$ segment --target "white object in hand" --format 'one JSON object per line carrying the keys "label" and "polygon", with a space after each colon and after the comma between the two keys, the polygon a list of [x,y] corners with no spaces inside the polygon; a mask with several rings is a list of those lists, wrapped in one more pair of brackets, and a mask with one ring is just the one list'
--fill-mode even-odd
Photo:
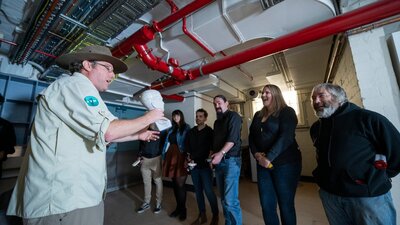
{"label": "white object in hand", "polygon": [[[140,96],[140,100],[143,105],[149,110],[158,109],[160,109],[164,111],[164,104],[163,99],[159,91],[151,89],[143,92]],[[163,119],[155,122],[156,127],[158,131],[161,131],[169,128],[172,127],[171,121],[167,119]]]}
{"label": "white object in hand", "polygon": [[141,161],[139,157],[132,165],[134,167],[138,166],[139,165]]}
{"label": "white object in hand", "polygon": [[189,161],[187,170],[190,171],[194,169],[194,168],[197,164],[193,162],[190,162]]}
{"label": "white object in hand", "polygon": [[191,162],[187,164],[189,165],[187,166],[191,167],[195,167],[197,164],[193,162]]}

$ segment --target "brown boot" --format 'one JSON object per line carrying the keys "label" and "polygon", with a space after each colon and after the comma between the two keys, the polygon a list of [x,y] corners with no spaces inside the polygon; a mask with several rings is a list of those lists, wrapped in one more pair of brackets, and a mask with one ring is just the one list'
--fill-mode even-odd
{"label": "brown boot", "polygon": [[197,219],[192,223],[190,224],[193,225],[198,225],[203,224],[207,222],[207,218],[205,213],[200,213]]}
{"label": "brown boot", "polygon": [[218,225],[219,217],[218,215],[213,215],[210,225]]}

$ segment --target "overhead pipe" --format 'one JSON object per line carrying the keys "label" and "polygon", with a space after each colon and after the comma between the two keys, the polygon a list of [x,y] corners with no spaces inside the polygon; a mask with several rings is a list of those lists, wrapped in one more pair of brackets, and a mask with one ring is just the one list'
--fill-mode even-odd
{"label": "overhead pipe", "polygon": [[213,73],[240,64],[269,55],[323,38],[328,36],[346,31],[358,27],[383,19],[396,15],[400,13],[400,1],[386,0],[382,0],[343,14],[330,19],[291,33],[266,42],[249,49],[199,67],[188,71],[194,79],[200,76],[200,75]]}
{"label": "overhead pipe", "polygon": [[[35,49],[34,52],[45,55],[46,56],[53,58],[57,58],[58,57],[49,53],[45,52],[44,52],[40,50]],[[0,42],[2,42],[13,46],[17,46],[18,45],[14,42],[9,41],[5,39],[0,38]]]}
{"label": "overhead pipe", "polygon": [[171,9],[171,13],[175,13],[178,9],[178,7],[176,5],[173,1],[174,0],[166,0],[166,2],[170,5]]}
{"label": "overhead pipe", "polygon": [[187,5],[181,9],[172,14],[158,23],[157,22],[157,27],[160,32],[161,32],[168,26],[188,15],[191,14],[201,8],[211,3],[216,0],[194,0],[193,2]]}
{"label": "overhead pipe", "polygon": [[[37,40],[37,38],[45,28],[46,24],[50,20],[51,14],[52,16],[53,11],[55,11],[59,1],[58,0],[54,0],[56,1],[52,2],[49,10],[43,18],[39,26],[39,30],[35,30],[37,31],[33,34],[33,36],[28,43],[28,45],[25,49],[22,54],[22,57],[17,61],[20,63],[25,60],[28,54],[29,50],[34,44]],[[61,5],[62,3],[64,1],[61,1]]]}
{"label": "overhead pipe", "polygon": [[[215,53],[214,53],[197,38],[187,30],[186,16],[182,18],[182,30],[184,34],[185,34],[195,42],[204,50],[209,54],[214,57],[215,55]],[[170,5],[171,9],[171,13],[177,12],[178,8],[174,2],[172,1],[174,0],[167,0],[167,3]]]}
{"label": "overhead pipe", "polygon": [[153,40],[156,32],[161,32],[168,26],[182,18],[209,4],[216,0],[196,0],[181,9],[173,13],[169,16],[159,22],[153,21],[153,25],[151,27],[147,25],[144,26],[139,30],[131,36],[126,39],[112,50],[112,54],[116,57],[120,58],[126,56],[130,55],[134,50],[132,48],[133,44],[144,45]]}
{"label": "overhead pipe", "polygon": [[[254,79],[252,75],[242,69],[240,65],[239,65],[234,66],[243,74],[251,81],[253,81],[253,79]],[[220,51],[221,54],[225,57],[227,56],[224,51]]]}
{"label": "overhead pipe", "polygon": [[214,57],[215,55],[215,53],[214,53],[206,46],[191,33],[187,30],[186,23],[186,17],[183,17],[182,20],[183,25],[182,26],[182,31],[190,38],[195,42],[204,50],[210,55]]}
{"label": "overhead pipe", "polygon": [[[200,76],[210,74],[219,71],[256,59],[270,55],[275,53],[320,39],[332,35],[336,34],[355,28],[377,21],[396,15],[400,13],[400,1],[386,0],[382,0],[343,14],[330,19],[302,29],[285,35],[258,45],[249,49],[223,58],[190,70],[186,71],[191,79],[195,79]],[[170,78],[167,80],[163,81],[163,88],[168,87],[167,84],[170,84],[169,80],[174,79]],[[159,83],[154,83],[154,86],[159,87]]]}
{"label": "overhead pipe", "polygon": [[131,54],[135,49],[139,56],[143,61],[146,64],[151,68],[157,70],[166,74],[170,74],[173,78],[179,81],[182,81],[187,79],[191,79],[189,74],[184,70],[180,68],[176,64],[172,63],[168,63],[164,61],[160,58],[155,56],[151,53],[151,49],[148,48],[146,44],[154,39],[156,33],[161,32],[168,26],[191,13],[207,5],[215,0],[196,0],[177,11],[172,14],[159,22],[154,21],[152,26],[145,25],[139,30],[120,44],[113,49],[112,52],[113,56],[120,58]]}
{"label": "overhead pipe", "polygon": [[168,99],[176,101],[181,102],[184,100],[184,97],[179,95],[173,94],[175,95],[165,95],[161,94],[161,95],[164,99]]}

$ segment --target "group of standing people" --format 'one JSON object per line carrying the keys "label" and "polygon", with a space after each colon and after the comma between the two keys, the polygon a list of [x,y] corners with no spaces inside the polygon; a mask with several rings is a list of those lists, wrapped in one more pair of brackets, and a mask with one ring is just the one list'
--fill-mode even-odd
{"label": "group of standing people", "polygon": [[[69,70],[74,74],[56,80],[37,97],[38,104],[30,138],[17,182],[6,214],[22,217],[25,225],[65,224],[74,225],[104,224],[104,200],[106,184],[106,147],[111,142],[139,140],[149,143],[159,140],[159,132],[147,128],[157,120],[166,119],[162,110],[154,109],[135,119],[122,120],[113,116],[98,93],[106,90],[117,74],[126,71],[128,65],[113,56],[108,48],[100,46],[89,46],[72,53],[60,56],[56,61],[60,66]],[[391,179],[400,172],[400,133],[383,115],[357,107],[348,101],[346,94],[340,86],[329,84],[319,84],[312,90],[312,105],[319,120],[312,125],[310,132],[317,154],[317,168],[312,172],[320,189],[319,193],[330,225],[371,224],[396,225],[396,213],[390,193]],[[221,196],[221,202],[226,225],[242,225],[242,215],[239,198],[239,181],[241,165],[241,134],[242,120],[238,114],[228,109],[229,103],[223,95],[217,95],[212,99],[217,115],[213,130],[205,124],[208,113],[204,110],[197,110],[196,115],[197,126],[191,129],[184,119],[183,113],[178,109],[172,113],[173,127],[168,131],[162,144],[154,142],[155,146],[141,146],[141,155],[144,159],[142,167],[143,178],[147,181],[143,208],[149,207],[150,198],[148,182],[153,172],[157,174],[157,200],[155,212],[161,210],[162,188],[161,174],[172,179],[177,206],[170,216],[186,220],[186,195],[185,184],[188,172],[184,163],[188,160],[197,164],[192,173],[200,215],[192,224],[202,224],[206,222],[203,190],[209,200],[213,215],[211,225],[218,225],[218,206],[212,188],[212,172],[208,160],[214,168],[217,186]],[[295,139],[295,129],[297,125],[297,118],[294,110],[286,104],[279,88],[270,84],[263,87],[262,96],[263,108],[255,114],[250,128],[249,143],[252,153],[257,161],[259,195],[265,224],[272,225],[296,225],[294,198],[301,171],[301,154]],[[154,169],[155,164],[159,164],[164,157],[162,169]],[[280,216],[276,213],[279,206]]]}
{"label": "group of standing people", "polygon": [[[219,220],[219,212],[217,198],[213,190],[213,174],[212,167],[215,167],[216,182],[221,195],[221,201],[225,218],[226,224],[241,224],[241,210],[239,200],[239,180],[241,165],[241,144],[240,135],[242,123],[241,117],[235,112],[228,110],[229,103],[224,95],[217,95],[213,101],[217,115],[217,119],[214,124],[214,129],[218,132],[213,132],[213,129],[206,124],[208,113],[205,109],[198,109],[196,112],[196,126],[192,128],[186,123],[182,111],[176,109],[172,113],[172,121],[173,126],[167,131],[165,137],[163,137],[164,143],[159,141],[154,142],[153,148],[158,149],[162,146],[162,150],[156,150],[162,154],[162,172],[153,173],[153,178],[161,179],[161,176],[171,178],[174,194],[176,201],[176,209],[170,215],[170,217],[178,217],[181,221],[185,220],[187,216],[186,203],[186,192],[185,185],[188,173],[191,173],[196,196],[199,214],[195,221],[191,225],[203,224],[207,222],[204,194],[205,193],[211,206],[212,214],[210,225],[217,225]],[[145,184],[145,197],[144,202],[137,212],[141,213],[150,208],[151,187],[151,178],[148,179],[143,164],[141,169]],[[156,181],[157,189],[157,204],[154,212],[158,212],[160,208],[161,200],[159,191],[161,186]],[[140,153],[144,163],[148,160],[143,156],[143,147],[151,143],[142,142]],[[189,162],[195,165],[189,171],[188,166]],[[156,163],[161,166],[161,160]],[[158,142],[158,146],[154,146]],[[161,171],[157,169],[153,171]]]}

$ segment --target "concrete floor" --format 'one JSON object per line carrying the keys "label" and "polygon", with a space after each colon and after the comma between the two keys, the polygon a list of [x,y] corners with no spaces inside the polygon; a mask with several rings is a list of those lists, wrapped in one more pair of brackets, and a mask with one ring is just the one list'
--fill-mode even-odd
{"label": "concrete floor", "polygon": [[[139,184],[128,188],[108,193],[105,202],[105,221],[104,225],[159,225],[182,224],[188,225],[196,219],[198,214],[197,206],[194,193],[189,191],[187,197],[187,219],[182,222],[175,218],[171,218],[168,216],[176,207],[174,198],[172,188],[168,187],[164,187],[164,195],[161,214],[154,214],[151,209],[141,214],[136,213],[136,209],[141,205],[143,196],[143,185]],[[318,194],[318,188],[316,184],[308,182],[300,182],[296,196],[296,206],[298,225],[328,225]],[[241,178],[240,183],[240,198],[244,225],[264,225],[258,197],[258,189],[256,184],[250,180],[245,178]],[[15,182],[15,178],[9,178],[0,180],[0,193],[11,188]],[[220,201],[218,201],[220,210],[220,218],[219,225],[223,225],[224,221]],[[206,201],[207,215],[210,221],[211,216],[210,207]],[[154,208],[154,202],[152,202],[152,208]]]}
{"label": "concrete floor", "polygon": [[[105,225],[139,225],[149,225],[190,224],[196,219],[198,214],[194,192],[188,192],[187,199],[187,219],[182,222],[175,218],[171,218],[168,216],[175,208],[175,200],[173,194],[172,188],[164,187],[163,211],[159,214],[154,214],[152,210],[148,210],[141,214],[134,212],[142,204],[143,189],[143,185],[137,185],[127,189],[108,193],[105,203]],[[328,225],[318,194],[318,188],[314,183],[304,182],[300,182],[296,196],[296,205],[298,225]],[[258,189],[256,184],[246,179],[240,179],[240,198],[244,225],[264,225],[258,197]],[[218,201],[220,209],[220,225],[224,224],[224,220],[220,203]],[[207,216],[210,221],[211,215],[210,208],[207,201],[206,205],[207,209]],[[152,208],[154,208],[154,202],[152,202]]]}

